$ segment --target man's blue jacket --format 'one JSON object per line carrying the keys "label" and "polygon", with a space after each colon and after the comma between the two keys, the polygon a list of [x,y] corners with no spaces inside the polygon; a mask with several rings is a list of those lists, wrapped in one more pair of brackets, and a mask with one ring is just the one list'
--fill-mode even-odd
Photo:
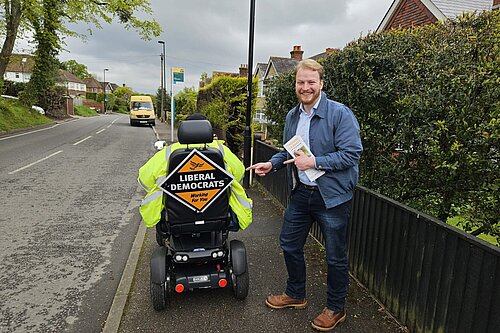
{"label": "man's blue jacket", "polygon": [[[316,159],[316,168],[325,171],[324,175],[316,179],[320,192],[327,208],[331,208],[341,204],[351,199],[358,179],[358,163],[363,149],[360,137],[359,125],[352,111],[346,105],[327,99],[326,94],[322,91],[320,101],[310,124],[309,139],[310,149]],[[300,110],[296,107],[287,113],[283,139],[284,143],[291,139],[296,133]],[[276,171],[286,166],[282,163],[289,158],[293,158],[284,150],[273,156],[270,161]],[[297,168],[292,164],[287,164],[287,171],[288,184],[291,190],[295,189],[298,183]]]}

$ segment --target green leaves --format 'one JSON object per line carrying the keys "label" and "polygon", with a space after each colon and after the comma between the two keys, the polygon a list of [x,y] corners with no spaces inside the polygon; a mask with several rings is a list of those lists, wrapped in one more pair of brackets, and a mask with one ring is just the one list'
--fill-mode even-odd
{"label": "green leaves", "polygon": [[[222,76],[214,78],[210,84],[200,89],[198,93],[197,107],[199,112],[205,114],[215,127],[225,131],[228,147],[237,154],[243,149],[244,133],[246,122],[247,78],[237,78]],[[257,81],[253,79],[251,117],[254,117],[257,91]]]}

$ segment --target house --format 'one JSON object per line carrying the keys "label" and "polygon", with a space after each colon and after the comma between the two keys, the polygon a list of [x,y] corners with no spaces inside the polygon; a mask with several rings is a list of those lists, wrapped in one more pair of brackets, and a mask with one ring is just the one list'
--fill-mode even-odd
{"label": "house", "polygon": [[303,56],[303,51],[300,45],[294,45],[290,53],[290,57],[284,57],[270,56],[270,57],[267,63],[258,63],[253,74],[253,78],[258,78],[258,88],[256,108],[256,112],[253,121],[261,124],[261,131],[264,132],[264,139],[267,135],[267,123],[265,101],[267,86],[270,81],[274,76],[285,73],[294,69]]}
{"label": "house", "polygon": [[34,56],[27,54],[12,54],[10,57],[9,62],[6,68],[3,79],[6,80],[16,82],[29,82],[33,71],[34,63]]}
{"label": "house", "polygon": [[118,87],[119,89],[119,86],[115,83],[110,82],[109,84],[110,86],[111,91],[113,94]]}
{"label": "house", "polygon": [[[105,86],[106,95],[107,94],[111,94],[119,87],[116,83],[108,82],[102,82],[102,81],[98,83],[102,86],[106,85]],[[101,92],[102,92],[102,88],[101,87]]]}
{"label": "house", "polygon": [[84,81],[68,71],[60,69],[58,75],[58,85],[65,87],[67,91],[67,95],[72,98],[85,98],[86,90],[86,85]]}
{"label": "house", "polygon": [[379,25],[376,31],[380,32],[393,29],[408,28],[414,26],[420,26],[433,23],[437,21],[456,17],[466,12],[480,12],[498,9],[500,6],[500,0],[457,0],[453,1],[449,0],[394,0],[392,4]]}
{"label": "house", "polygon": [[89,93],[102,93],[103,91],[103,87],[102,83],[96,80],[95,78],[91,77],[90,78],[86,78],[82,80],[86,83],[86,92]]}
{"label": "house", "polygon": [[257,78],[258,82],[258,87],[256,105],[256,112],[253,121],[257,123],[266,123],[267,121],[265,114],[265,97],[263,92],[264,84],[264,77],[267,67],[268,63],[257,63],[253,75],[254,78]]}
{"label": "house", "polygon": [[267,63],[257,63],[253,75],[254,78],[258,78],[258,88],[255,115],[253,121],[261,124],[261,130],[264,140],[267,136],[267,123],[268,121],[266,117],[265,97],[268,83],[271,81],[274,76],[285,73],[294,69],[297,64],[302,60],[303,52],[300,45],[294,45],[290,53],[290,57],[281,57],[271,56]]}
{"label": "house", "polygon": [[68,115],[74,115],[74,106],[78,106],[82,105],[85,99],[86,93],[86,85],[84,81],[70,72],[65,70],[60,69],[58,73],[58,81],[57,85],[61,86],[66,88],[66,92],[65,113]]}

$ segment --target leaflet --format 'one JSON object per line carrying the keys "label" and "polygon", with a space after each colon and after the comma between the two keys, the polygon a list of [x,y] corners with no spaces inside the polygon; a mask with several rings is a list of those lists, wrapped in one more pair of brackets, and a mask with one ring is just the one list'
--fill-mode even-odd
{"label": "leaflet", "polygon": [[[284,144],[284,147],[290,155],[295,156],[295,152],[298,150],[302,150],[307,156],[314,156],[309,149],[300,135],[296,135],[289,140],[289,141]],[[308,169],[304,171],[310,181],[314,181],[326,172],[320,170],[314,169]]]}

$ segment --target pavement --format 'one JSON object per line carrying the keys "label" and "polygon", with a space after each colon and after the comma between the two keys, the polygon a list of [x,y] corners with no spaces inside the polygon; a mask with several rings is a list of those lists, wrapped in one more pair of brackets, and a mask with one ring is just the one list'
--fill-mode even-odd
{"label": "pavement", "polygon": [[[324,308],[326,300],[326,266],[323,247],[310,236],[305,247],[307,267],[307,292],[308,306],[304,309],[288,309],[274,310],[265,306],[264,301],[268,294],[281,294],[285,288],[287,274],[278,240],[284,208],[268,193],[261,187],[255,184],[247,192],[254,202],[253,223],[246,230],[231,234],[229,239],[240,239],[246,245],[250,278],[250,290],[248,296],[244,301],[235,299],[230,288],[197,290],[180,294],[170,293],[166,310],[158,312],[153,309],[149,292],[149,262],[153,252],[157,247],[154,228],[146,229],[142,221],[105,325],[102,332],[106,333],[151,332],[190,333],[227,332],[251,333],[258,332],[315,332],[310,325],[310,321]],[[351,278],[346,305],[347,319],[336,328],[334,332],[369,333],[401,332],[406,331],[395,320],[370,294],[364,287]],[[158,138],[170,141],[170,125],[157,121],[155,129]]]}

